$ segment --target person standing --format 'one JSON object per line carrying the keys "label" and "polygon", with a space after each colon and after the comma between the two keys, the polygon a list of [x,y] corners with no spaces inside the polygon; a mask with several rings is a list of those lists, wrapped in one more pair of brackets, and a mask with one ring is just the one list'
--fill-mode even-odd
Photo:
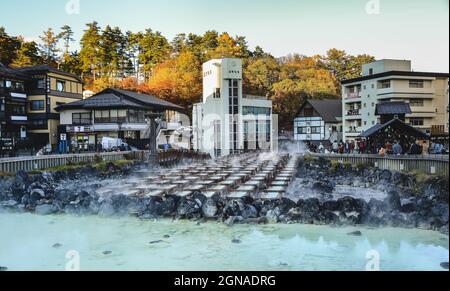
{"label": "person standing", "polygon": [[396,155],[401,155],[403,154],[403,150],[402,147],[398,141],[395,141],[394,145],[393,146],[393,154]]}

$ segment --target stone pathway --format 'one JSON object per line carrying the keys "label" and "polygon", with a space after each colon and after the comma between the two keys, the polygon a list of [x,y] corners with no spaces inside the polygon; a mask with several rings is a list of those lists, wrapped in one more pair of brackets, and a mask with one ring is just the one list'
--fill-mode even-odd
{"label": "stone pathway", "polygon": [[113,193],[145,198],[170,196],[187,197],[199,191],[208,198],[219,196],[230,200],[251,197],[255,199],[270,200],[281,199],[285,194],[288,187],[296,175],[299,157],[286,154],[273,156],[269,159],[260,159],[259,155],[255,153],[228,157],[213,161],[205,162],[164,171],[158,174],[147,174],[139,178],[128,179],[119,184],[109,185],[98,190],[99,194],[109,194]]}

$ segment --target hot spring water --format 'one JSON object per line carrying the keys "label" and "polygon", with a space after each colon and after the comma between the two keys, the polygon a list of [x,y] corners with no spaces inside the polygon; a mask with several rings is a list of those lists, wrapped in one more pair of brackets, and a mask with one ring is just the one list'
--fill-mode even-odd
{"label": "hot spring water", "polygon": [[[197,224],[192,222],[164,220],[154,221],[144,221],[133,218],[116,219],[112,218],[61,216],[38,216],[30,214],[0,214],[0,265],[12,270],[65,270],[67,266],[72,266],[73,254],[79,255],[79,266],[81,270],[260,270],[349,270],[364,271],[379,256],[379,266],[381,270],[443,270],[440,264],[449,260],[449,242],[447,236],[434,232],[414,229],[368,228],[338,228],[323,226],[297,225],[268,225],[260,226],[238,225],[231,227],[216,223]],[[362,236],[352,236],[347,234],[356,230],[362,231]]]}

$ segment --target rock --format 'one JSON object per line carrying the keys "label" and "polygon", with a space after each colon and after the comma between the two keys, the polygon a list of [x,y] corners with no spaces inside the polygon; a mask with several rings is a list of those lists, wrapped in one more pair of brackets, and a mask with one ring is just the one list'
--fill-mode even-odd
{"label": "rock", "polygon": [[4,266],[0,266],[0,271],[7,271],[8,269],[8,268]]}
{"label": "rock", "polygon": [[303,212],[302,208],[298,207],[297,207],[290,209],[288,213],[287,212],[287,216],[294,220],[298,220],[302,218],[303,214]]}
{"label": "rock", "polygon": [[379,175],[379,179],[382,180],[386,180],[384,181],[390,182],[392,177],[392,175],[391,171],[387,170],[383,170]]}
{"label": "rock", "polygon": [[268,212],[267,210],[266,216],[265,216],[269,224],[270,223],[274,223],[272,224],[278,223],[279,220],[278,216],[279,217],[274,210],[269,210]]}
{"label": "rock", "polygon": [[243,220],[243,223],[250,224],[266,224],[268,223],[268,219],[265,217],[259,217],[257,218],[250,218]]}
{"label": "rock", "polygon": [[231,242],[234,244],[239,244],[243,242],[239,239],[237,238],[234,238],[234,240],[233,238]]}
{"label": "rock", "polygon": [[444,269],[449,270],[449,262],[444,262],[439,265]]}
{"label": "rock", "polygon": [[355,231],[353,232],[347,233],[347,235],[354,236],[362,236],[362,232],[360,231]]}
{"label": "rock", "polygon": [[414,198],[410,198],[406,199],[401,199],[400,204],[401,205],[400,208],[401,212],[408,213],[414,213],[412,212],[416,211],[416,202]]}
{"label": "rock", "polygon": [[47,204],[42,204],[44,205],[40,205],[36,206],[35,211],[36,214],[45,216],[46,215],[50,215],[55,213],[59,210],[53,205]]}
{"label": "rock", "polygon": [[224,225],[225,224],[229,226],[233,226],[231,225],[242,223],[244,220],[245,219],[241,216],[234,216],[230,217],[224,221]]}
{"label": "rock", "polygon": [[165,235],[162,237],[167,239],[171,237],[170,235]]}
{"label": "rock", "polygon": [[334,212],[330,211],[321,211],[323,212],[318,213],[315,218],[314,220],[314,224],[326,224],[324,225],[334,224],[338,222],[339,220],[339,218]]}
{"label": "rock", "polygon": [[248,219],[257,218],[258,216],[258,212],[256,208],[252,205],[245,205],[245,206],[241,214],[241,215],[244,219]]}
{"label": "rock", "polygon": [[246,206],[243,201],[239,199],[236,200],[232,199],[234,200],[230,200],[225,206],[223,210],[223,215],[225,219],[229,217],[238,216],[242,216],[242,212],[246,209]]}
{"label": "rock", "polygon": [[330,211],[338,211],[339,209],[339,203],[337,201],[333,200],[328,200],[330,201],[325,201],[322,205],[323,209]]}
{"label": "rock", "polygon": [[13,200],[7,200],[9,201],[4,201],[0,202],[0,207],[7,208],[12,208],[18,205],[19,203],[17,201]]}
{"label": "rock", "polygon": [[210,199],[208,199],[202,207],[202,212],[204,217],[207,218],[213,218],[217,215],[219,210],[215,201],[216,200]]}
{"label": "rock", "polygon": [[105,251],[104,250],[103,255],[108,255],[112,254],[112,251]]}
{"label": "rock", "polygon": [[327,181],[318,181],[314,183],[312,189],[320,193],[332,193],[334,189],[335,186],[331,182]]}
{"label": "rock", "polygon": [[393,210],[400,210],[401,208],[401,201],[400,196],[397,191],[392,190],[390,191],[389,191],[386,199],[387,203],[388,206]]}
{"label": "rock", "polygon": [[162,240],[157,240],[149,242],[149,244],[157,244],[165,242]]}
{"label": "rock", "polygon": [[177,211],[177,217],[180,218],[190,219],[201,218],[202,212],[202,202],[198,199],[194,199],[193,197],[191,198],[183,198],[178,206]]}
{"label": "rock", "polygon": [[52,248],[56,248],[55,249],[63,247],[62,246],[62,244],[58,243],[57,243],[53,245]]}

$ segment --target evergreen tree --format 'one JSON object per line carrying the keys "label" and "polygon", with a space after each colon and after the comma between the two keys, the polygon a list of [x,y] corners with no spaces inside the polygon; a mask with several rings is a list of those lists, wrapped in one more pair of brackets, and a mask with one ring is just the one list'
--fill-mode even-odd
{"label": "evergreen tree", "polygon": [[80,58],[80,67],[82,72],[86,77],[91,78],[95,80],[99,73],[101,67],[100,58],[100,51],[101,29],[97,22],[87,23],[87,29],[85,30],[80,42],[81,48],[79,56]]}
{"label": "evergreen tree", "polygon": [[33,41],[31,42],[27,42],[22,39],[23,38],[19,38],[20,43],[20,47],[15,58],[12,63],[11,66],[16,68],[21,67],[33,66],[38,65],[43,63],[42,59],[39,55],[39,49],[37,43]]}
{"label": "evergreen tree", "polygon": [[0,27],[0,63],[1,63],[7,66],[11,64],[17,56],[17,52],[20,47],[20,42],[17,38],[9,36],[4,28],[5,27]]}
{"label": "evergreen tree", "polygon": [[58,55],[60,51],[58,47],[59,37],[53,30],[54,29],[50,28],[42,33],[44,34],[40,36],[41,44],[39,45],[40,55],[44,63],[51,66],[58,67],[60,62]]}

